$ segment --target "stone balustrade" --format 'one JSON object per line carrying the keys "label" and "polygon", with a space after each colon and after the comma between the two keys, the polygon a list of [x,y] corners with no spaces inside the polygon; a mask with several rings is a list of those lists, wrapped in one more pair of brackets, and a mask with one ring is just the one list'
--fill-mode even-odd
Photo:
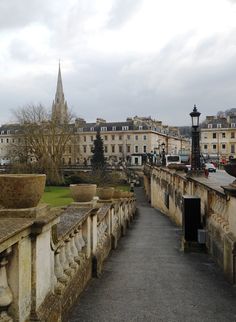
{"label": "stone balustrade", "polygon": [[207,179],[200,177],[189,177],[184,172],[161,167],[146,167],[144,178],[144,185],[147,197],[151,202],[152,206],[160,210],[174,221],[177,225],[182,226],[182,195],[192,195],[200,197],[201,201],[201,212],[203,228],[205,228],[207,233],[207,240],[206,244],[208,252],[212,255],[221,267],[230,281],[235,283],[236,275],[236,263],[235,259],[236,251],[236,218],[235,214],[236,204],[236,198],[232,195],[227,195],[221,187],[213,187],[209,185]]}
{"label": "stone balustrade", "polygon": [[35,218],[11,218],[9,210],[7,219],[0,218],[0,322],[11,321],[23,322],[28,321],[66,321],[67,312],[83,290],[92,276],[97,276],[101,274],[104,261],[112,248],[116,248],[118,240],[125,232],[136,211],[135,198],[123,198],[89,207],[83,208],[79,205],[72,205],[62,211],[47,208],[43,215]]}

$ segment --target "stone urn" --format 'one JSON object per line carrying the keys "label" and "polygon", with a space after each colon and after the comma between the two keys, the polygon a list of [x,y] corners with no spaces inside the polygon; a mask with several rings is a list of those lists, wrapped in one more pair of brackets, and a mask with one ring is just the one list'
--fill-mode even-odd
{"label": "stone urn", "polygon": [[[232,176],[236,178],[236,158],[234,158],[230,160],[229,163],[224,165],[224,168],[227,173]],[[226,193],[227,192],[233,195],[234,196],[236,196],[236,181],[235,179],[232,183],[227,186],[222,186],[222,187]]]}
{"label": "stone urn", "polygon": [[129,196],[129,192],[127,191],[122,191],[121,193],[121,197],[124,198],[128,198]]}
{"label": "stone urn", "polygon": [[120,199],[121,198],[122,192],[121,190],[114,190],[113,197],[115,199]]}
{"label": "stone urn", "polygon": [[42,174],[4,174],[0,176],[0,205],[4,207],[4,208],[13,209],[31,208],[37,206],[41,198],[44,191],[46,179],[46,175]]}
{"label": "stone urn", "polygon": [[92,201],[96,194],[96,190],[97,186],[96,184],[71,184],[70,187],[71,194],[74,201],[77,202],[88,202]]}
{"label": "stone urn", "polygon": [[111,200],[113,197],[114,189],[115,191],[114,187],[100,187],[102,188],[97,188],[97,193],[96,193],[99,198],[99,199],[104,200]]}
{"label": "stone urn", "polygon": [[228,164],[225,164],[224,167],[225,171],[230,175],[234,177],[236,177],[236,158],[232,159],[231,159]]}

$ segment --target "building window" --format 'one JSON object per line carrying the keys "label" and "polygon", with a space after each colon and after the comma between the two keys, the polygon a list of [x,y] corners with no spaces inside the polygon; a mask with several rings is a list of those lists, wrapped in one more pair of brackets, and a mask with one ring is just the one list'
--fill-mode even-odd
{"label": "building window", "polygon": [[71,146],[69,146],[68,149],[68,153],[71,154]]}
{"label": "building window", "polygon": [[93,146],[91,144],[90,148],[90,152],[93,153]]}
{"label": "building window", "polygon": [[7,130],[7,134],[10,134],[10,130]]}
{"label": "building window", "polygon": [[135,140],[138,140],[138,135],[135,135]]}
{"label": "building window", "polygon": [[115,140],[115,135],[112,135],[112,140]]}
{"label": "building window", "polygon": [[69,156],[68,164],[71,165],[71,158]]}
{"label": "building window", "polygon": [[138,146],[135,146],[135,153],[138,153]]}
{"label": "building window", "polygon": [[4,131],[1,131],[2,136],[4,133]]}
{"label": "building window", "polygon": [[145,146],[143,146],[143,153],[146,153],[147,151],[147,147]]}
{"label": "building window", "polygon": [[235,138],[235,132],[231,132],[231,138]]}
{"label": "building window", "polygon": [[231,144],[231,153],[235,153],[235,145],[233,144]]}
{"label": "building window", "polygon": [[112,149],[112,153],[115,153],[115,145],[113,145],[111,147]]}
{"label": "building window", "polygon": [[217,128],[221,128],[221,124],[217,124]]}
{"label": "building window", "polygon": [[236,127],[236,123],[231,123],[231,128],[235,128]]}
{"label": "building window", "polygon": [[225,149],[226,147],[226,145],[224,144],[222,144],[222,149]]}
{"label": "building window", "polygon": [[90,137],[91,141],[92,143],[93,141],[93,136]]}
{"label": "building window", "polygon": [[101,127],[101,131],[107,131],[107,127]]}
{"label": "building window", "polygon": [[104,137],[104,140],[106,140],[106,142],[108,138],[106,134]]}
{"label": "building window", "polygon": [[222,134],[222,138],[225,138],[226,136],[224,132]]}
{"label": "building window", "polygon": [[146,140],[147,138],[147,136],[145,134],[143,137],[143,140]]}
{"label": "building window", "polygon": [[108,147],[106,146],[104,146],[104,152],[107,153],[108,151]]}
{"label": "building window", "polygon": [[3,139],[1,139],[1,143],[3,143]]}
{"label": "building window", "polygon": [[22,142],[21,141],[20,137],[19,139],[18,137],[18,143]]}
{"label": "building window", "polygon": [[127,139],[130,140],[130,135],[127,135]]}
{"label": "building window", "polygon": [[9,139],[7,137],[6,142],[7,143],[9,143]]}
{"label": "building window", "polygon": [[123,152],[123,148],[122,145],[119,145],[119,153],[122,153]]}
{"label": "building window", "polygon": [[127,153],[130,153],[130,145],[128,145],[127,148]]}
{"label": "building window", "polygon": [[94,131],[94,127],[92,127],[91,126],[90,131]]}
{"label": "building window", "polygon": [[83,149],[83,151],[85,154],[87,149],[85,148],[87,148],[84,144]]}
{"label": "building window", "polygon": [[208,128],[211,129],[212,128],[212,124],[208,124]]}
{"label": "building window", "polygon": [[84,142],[86,142],[86,136],[82,137],[84,138]]}
{"label": "building window", "polygon": [[112,131],[116,131],[116,126],[113,126],[112,129]]}
{"label": "building window", "polygon": [[206,144],[205,146],[204,144],[204,148],[206,151],[208,146]]}
{"label": "building window", "polygon": [[122,126],[122,130],[124,131],[129,130],[129,127],[127,126]]}
{"label": "building window", "polygon": [[139,130],[142,130],[143,128],[143,126],[139,126]]}
{"label": "building window", "polygon": [[122,140],[122,135],[119,135],[119,140]]}
{"label": "building window", "polygon": [[215,149],[216,151],[216,145],[214,143],[212,147],[214,151]]}
{"label": "building window", "polygon": [[213,133],[213,139],[216,139],[216,133]]}

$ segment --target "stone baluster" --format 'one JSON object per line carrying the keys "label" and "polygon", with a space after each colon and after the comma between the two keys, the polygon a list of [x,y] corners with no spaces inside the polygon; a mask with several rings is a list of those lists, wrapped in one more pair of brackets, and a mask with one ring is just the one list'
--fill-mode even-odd
{"label": "stone baluster", "polygon": [[13,300],[13,295],[11,290],[8,284],[7,274],[6,267],[8,263],[7,258],[11,252],[11,248],[9,248],[1,254],[0,255],[0,322],[13,322],[13,319],[8,315],[7,310]]}
{"label": "stone baluster", "polygon": [[73,256],[76,263],[79,263],[80,262],[79,253],[77,248],[75,244],[75,237],[76,233],[74,232],[72,232],[71,235],[71,252]]}
{"label": "stone baluster", "polygon": [[78,256],[80,264],[82,264],[85,259],[86,255],[82,252],[82,250],[85,245],[85,243],[83,239],[81,230],[78,228],[74,230],[75,235],[74,238],[75,246],[78,252]]}
{"label": "stone baluster", "polygon": [[54,271],[56,280],[55,281],[55,292],[58,294],[62,294],[63,291],[65,287],[68,283],[69,278],[68,277],[64,272],[63,266],[62,266],[60,254],[61,250],[61,247],[59,247],[55,250],[54,265]]}
{"label": "stone baluster", "polygon": [[69,266],[69,262],[66,255],[65,245],[64,241],[61,245],[60,254],[60,260],[64,271],[66,275],[71,276],[72,276],[73,272],[72,268]]}
{"label": "stone baluster", "polygon": [[68,235],[67,238],[65,240],[65,251],[66,257],[68,261],[69,265],[73,270],[74,273],[77,268],[78,268],[78,264],[74,261],[74,257],[71,251],[71,239]]}

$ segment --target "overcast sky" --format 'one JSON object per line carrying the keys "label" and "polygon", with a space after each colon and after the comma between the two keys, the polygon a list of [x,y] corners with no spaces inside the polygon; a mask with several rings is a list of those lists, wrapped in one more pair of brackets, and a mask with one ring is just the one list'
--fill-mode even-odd
{"label": "overcast sky", "polygon": [[60,58],[65,97],[69,106],[78,117],[82,117],[89,121],[93,121],[98,117],[104,117],[107,121],[124,120],[131,115],[150,116],[171,125],[190,125],[189,115],[195,103],[202,114],[202,119],[207,115],[214,115],[217,111],[236,107],[236,0],[80,0],[0,0],[0,124],[13,121],[12,110],[24,105],[41,103],[50,108],[55,94],[58,64]]}

